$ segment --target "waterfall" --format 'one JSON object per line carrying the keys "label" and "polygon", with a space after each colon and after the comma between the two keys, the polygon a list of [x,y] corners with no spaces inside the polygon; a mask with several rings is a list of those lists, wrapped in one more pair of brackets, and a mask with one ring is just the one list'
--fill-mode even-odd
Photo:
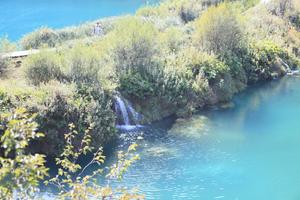
{"label": "waterfall", "polygon": [[282,64],[284,65],[287,71],[287,75],[292,75],[300,73],[299,72],[299,70],[292,70],[288,64],[281,59],[280,59]]}
{"label": "waterfall", "polygon": [[280,59],[282,64],[284,65],[288,73],[292,72],[292,71],[289,65],[281,59]]}
{"label": "waterfall", "polygon": [[126,105],[124,101],[120,97],[116,97],[116,107],[117,115],[119,111],[122,116],[123,120],[123,125],[130,125],[130,122],[128,113]]}
{"label": "waterfall", "polygon": [[127,102],[127,104],[128,110],[131,116],[134,123],[137,124],[138,124],[138,123],[140,120],[140,114],[135,111],[135,110],[129,102]]}
{"label": "waterfall", "polygon": [[116,96],[115,99],[115,109],[117,117],[117,127],[123,129],[133,129],[139,126],[138,123],[140,120],[140,114],[135,111],[135,110],[129,102],[125,99],[119,96]]}

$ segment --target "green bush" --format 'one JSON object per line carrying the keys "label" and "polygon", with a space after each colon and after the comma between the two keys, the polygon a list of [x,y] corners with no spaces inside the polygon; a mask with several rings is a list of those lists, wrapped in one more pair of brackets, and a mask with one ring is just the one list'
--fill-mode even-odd
{"label": "green bush", "polygon": [[196,49],[193,48],[184,50],[183,54],[186,58],[187,61],[186,66],[192,74],[192,85],[194,89],[193,94],[194,92],[195,99],[200,98],[199,104],[195,107],[205,104],[228,100],[236,91],[235,84],[232,79],[231,68],[224,62],[218,59],[215,55],[211,54],[211,55],[204,52],[200,52]]}
{"label": "green bush", "polygon": [[90,38],[94,36],[93,29],[97,21],[100,25],[101,25],[104,35],[113,30],[115,21],[118,19],[113,17],[111,18],[103,19],[96,21],[92,22],[88,22],[77,26],[73,26],[55,30],[45,27],[38,29],[33,32],[26,35],[21,39],[20,43],[23,49],[36,49],[44,47],[56,47],[65,43],[68,41],[79,40],[79,39]]}
{"label": "green bush", "polygon": [[93,140],[92,145],[98,148],[101,145],[106,144],[116,137],[115,122],[116,115],[112,109],[113,100],[113,96],[105,91],[103,89],[100,85],[93,85],[95,86],[87,85],[81,85],[77,87],[77,93],[75,101],[79,109],[79,112],[85,125],[92,124],[93,126],[92,134]]}
{"label": "green bush", "polygon": [[[163,59],[159,58],[159,52],[156,50],[159,45],[157,44],[158,38],[157,39],[158,32],[152,25],[147,22],[142,21],[136,18],[127,18],[119,23],[116,28],[112,33],[115,41],[118,41],[112,51],[112,55],[114,59],[117,77],[119,77],[120,83],[120,91],[128,97],[136,97],[141,100],[142,100],[148,97],[156,97],[160,99],[164,102],[168,102],[172,104],[176,104],[181,101],[182,92],[181,89],[183,83],[173,72],[169,71],[167,72],[163,64]],[[169,37],[162,36],[161,41],[162,41],[161,46],[167,45],[163,48],[170,49],[177,41],[171,41]]]}
{"label": "green bush", "polygon": [[283,49],[271,41],[266,40],[262,41],[250,44],[250,45],[247,51],[244,55],[243,65],[247,74],[248,79],[249,83],[254,83],[260,81],[269,80],[274,78],[274,76],[279,76],[283,74],[288,70],[286,64],[292,69],[296,69],[299,64],[297,59],[291,56]]}
{"label": "green bush", "polygon": [[11,108],[12,108],[13,105],[12,105],[10,97],[9,97],[5,91],[1,88],[0,91],[0,112],[3,112],[9,110]]}
{"label": "green bush", "polygon": [[159,63],[156,67],[152,67],[151,71],[147,71],[142,73],[131,73],[120,77],[120,85],[119,89],[124,96],[137,103],[142,103],[146,100],[154,99],[158,100],[159,104],[161,104],[157,106],[163,105],[175,108],[183,106],[187,103],[187,100],[190,96],[189,92],[191,87],[189,78],[188,79],[182,74],[170,69],[170,68]]}
{"label": "green bush", "polygon": [[59,44],[60,40],[60,39],[57,33],[52,29],[44,27],[44,28],[39,29],[23,37],[20,42],[24,50],[25,49],[38,49],[38,48],[46,46],[47,47],[55,47],[58,42]]}
{"label": "green bush", "polygon": [[228,3],[222,3],[222,4],[208,8],[200,17],[196,22],[195,43],[201,48],[203,48],[209,52],[213,52],[219,55],[221,55],[233,52],[238,52],[243,45],[244,41],[244,36],[241,25],[241,21],[239,11],[235,8],[234,4]]}
{"label": "green bush", "polygon": [[93,140],[92,144],[97,148],[112,140],[115,136],[115,117],[112,108],[112,97],[108,94],[98,85],[91,86],[91,85],[68,85],[52,82],[47,85],[41,87],[41,89],[46,94],[40,101],[33,104],[27,101],[26,103],[28,107],[38,113],[38,121],[40,125],[40,130],[45,132],[45,139],[39,143],[35,144],[36,151],[40,150],[47,155],[51,155],[59,153],[65,145],[64,134],[68,129],[68,125],[71,123],[75,124],[78,132],[83,132],[91,125],[93,125],[93,129],[91,133]]}
{"label": "green bush", "polygon": [[199,62],[194,63],[194,66],[192,66],[191,65],[194,76],[196,76],[200,74],[201,73],[203,73],[204,77],[206,77],[211,84],[212,84],[216,81],[217,81],[221,78],[227,73],[229,73],[229,67],[224,63],[220,61],[215,57],[207,54],[199,54],[198,61]]}
{"label": "green bush", "polygon": [[300,13],[299,13],[297,14],[296,14],[292,16],[289,17],[291,22],[295,25],[297,29],[300,29]]}
{"label": "green bush", "polygon": [[138,16],[149,17],[157,17],[161,18],[174,17],[179,17],[179,18],[182,22],[187,23],[194,20],[195,19],[200,15],[203,10],[207,9],[207,7],[215,5],[223,1],[224,0],[168,0],[164,1],[161,1],[160,4],[154,6],[150,6],[144,7],[138,10],[137,13]]}
{"label": "green bush", "polygon": [[7,69],[9,64],[8,65],[8,60],[4,58],[1,57],[1,54],[0,56],[0,77],[4,74]]}
{"label": "green bush", "polygon": [[104,41],[99,41],[92,46],[80,43],[76,43],[76,45],[72,48],[67,48],[65,51],[64,58],[66,65],[65,74],[68,80],[68,81],[72,81],[78,84],[91,84],[89,85],[99,84],[104,90],[111,91],[115,90],[117,83],[115,70],[110,53],[110,40],[102,40]]}
{"label": "green bush", "polygon": [[0,144],[1,149],[0,164],[0,199],[12,199],[17,196],[20,199],[36,199],[38,192],[38,185],[48,174],[48,170],[45,166],[46,160],[44,155],[36,154],[32,155],[26,153],[26,149],[32,141],[43,136],[43,134],[36,132],[38,125],[35,121],[35,115],[28,114],[25,109],[17,109],[12,113],[1,113],[0,118],[0,137],[1,135]]}
{"label": "green bush", "polygon": [[10,59],[8,58],[4,58],[2,54],[15,51],[16,49],[16,44],[10,42],[7,37],[2,37],[4,38],[0,38],[0,77],[5,73],[8,68],[10,64]]}
{"label": "green bush", "polygon": [[109,36],[113,46],[112,54],[112,58],[114,62],[117,74],[136,72],[141,73],[146,73],[146,71],[151,70],[151,67],[153,64],[156,53],[155,45],[156,45],[157,30],[150,23],[146,22],[134,17],[129,17],[119,21],[114,30]]}
{"label": "green bush", "polygon": [[39,85],[41,83],[46,83],[52,80],[56,79],[57,80],[61,80],[64,78],[62,66],[62,61],[60,55],[55,52],[49,51],[43,51],[43,52],[27,57],[24,63],[26,77],[29,82],[35,85]]}
{"label": "green bush", "polygon": [[67,65],[66,72],[67,75],[70,80],[78,83],[81,82],[92,83],[96,83],[98,80],[98,76],[99,72],[102,68],[99,56],[95,50],[87,46],[82,45],[78,45],[73,48],[68,50],[65,57],[66,65]]}
{"label": "green bush", "polygon": [[154,95],[154,92],[153,83],[149,82],[149,80],[147,80],[138,73],[133,73],[135,74],[127,74],[123,75],[120,79],[120,89],[123,93],[126,96],[130,96],[133,98],[135,97],[141,99],[147,99],[147,97]]}
{"label": "green bush", "polygon": [[179,28],[173,27],[169,27],[171,28],[168,28],[159,34],[158,38],[159,44],[159,49],[160,47],[162,51],[166,50],[167,51],[175,52],[180,50],[188,41],[188,39],[183,31]]}
{"label": "green bush", "polygon": [[17,48],[16,44],[9,41],[10,40],[6,37],[2,37],[4,38],[0,38],[0,54],[5,53],[12,52],[16,50]]}
{"label": "green bush", "polygon": [[166,70],[164,70],[160,72],[159,71],[153,76],[153,80],[157,79],[155,82],[155,90],[157,95],[166,102],[172,105],[179,106],[177,107],[183,106],[189,101],[190,93],[189,95],[190,87],[190,80],[178,73],[169,71],[165,69]]}
{"label": "green bush", "polygon": [[115,86],[115,81],[114,77],[115,75],[112,64],[109,64],[105,58],[106,54],[105,51],[101,52],[97,48],[93,46],[93,47],[79,43],[76,43],[74,47],[70,48],[66,47],[59,51],[45,50],[37,54],[32,55],[25,59],[24,63],[25,69],[25,73],[27,80],[31,83],[35,85],[39,85],[41,83],[46,83],[52,80],[57,80],[63,82],[71,82],[91,84],[101,84],[101,86],[108,90],[113,90]]}
{"label": "green bush", "polygon": [[[118,152],[116,163],[109,166],[103,165],[105,160],[104,152],[102,147],[93,148],[92,143],[93,137],[90,132],[94,127],[92,123],[83,133],[78,131],[73,123],[69,124],[69,131],[63,135],[66,143],[62,151],[59,156],[55,157],[55,162],[57,169],[53,177],[48,178],[49,174],[49,169],[46,165],[46,155],[40,154],[32,154],[26,150],[31,147],[31,143],[43,137],[43,133],[37,132],[38,124],[36,121],[36,114],[32,114],[23,108],[18,108],[10,112],[0,113],[0,145],[1,149],[0,158],[0,199],[45,199],[41,196],[40,187],[43,182],[47,187],[50,183],[57,191],[54,198],[61,199],[83,200],[94,199],[104,199],[113,197],[116,199],[144,199],[143,195],[137,194],[135,190],[129,191],[126,189],[119,190],[106,184],[103,186],[96,181],[100,176],[109,179],[118,179],[119,184],[128,168],[140,158],[135,152],[138,144],[131,144],[126,151],[122,151]],[[86,170],[93,166],[97,166],[97,169],[94,168],[92,175],[86,175]],[[89,160],[86,164],[79,161],[82,158]],[[88,156],[93,154],[93,157]]]}
{"label": "green bush", "polygon": [[209,54],[205,52],[198,51],[197,49],[189,47],[189,48],[184,49],[183,51],[179,53],[178,58],[182,61],[176,61],[178,65],[182,65],[186,67],[190,72],[194,78],[199,75],[203,76],[205,78],[212,84],[216,81],[217,81],[221,78],[226,74],[230,73],[230,68],[225,63],[221,61],[213,54]]}
{"label": "green bush", "polygon": [[61,83],[57,81],[51,81],[46,84],[40,84],[40,86],[32,88],[14,88],[14,92],[5,87],[0,88],[0,101],[1,111],[9,111],[18,107],[23,107],[33,113],[38,113],[36,118],[39,125],[39,131],[45,132],[45,136],[43,139],[36,141],[30,146],[30,150],[33,152],[43,153],[47,155],[56,155],[65,147],[64,133],[68,130],[68,125],[71,123],[75,124],[78,131],[81,132],[85,130],[88,126],[93,125],[93,131],[91,131],[93,138],[93,145],[96,147],[106,144],[115,137],[115,116],[112,107],[112,96],[104,90],[100,85],[86,85],[82,84],[78,85]]}
{"label": "green bush", "polygon": [[248,70],[250,82],[256,82],[261,80],[265,80],[272,79],[272,70],[271,66],[276,60],[277,56],[281,55],[283,53],[281,49],[278,46],[271,42],[267,41],[268,42],[264,42],[258,43],[253,45],[250,53],[251,59],[252,57],[251,63],[253,67],[250,71]]}

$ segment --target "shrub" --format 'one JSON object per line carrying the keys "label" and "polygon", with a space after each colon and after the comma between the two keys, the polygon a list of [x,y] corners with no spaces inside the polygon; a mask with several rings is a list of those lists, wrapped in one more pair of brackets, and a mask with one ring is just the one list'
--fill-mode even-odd
{"label": "shrub", "polygon": [[[288,70],[286,65],[289,65],[291,69],[296,68],[298,64],[298,60],[290,55],[283,49],[274,43],[270,41],[266,40],[267,41],[262,41],[253,43],[249,46],[248,53],[245,55],[243,64],[247,73],[248,78],[250,83],[271,79],[275,76],[280,76]],[[283,69],[278,69],[281,67]]]}
{"label": "shrub", "polygon": [[2,89],[3,93],[7,98],[3,99],[9,99],[9,101],[5,101],[3,102],[6,107],[6,111],[9,111],[18,107],[24,107],[30,112],[34,113],[38,113],[36,119],[40,125],[38,130],[45,132],[45,138],[37,141],[30,145],[30,152],[36,152],[43,153],[47,155],[54,155],[60,151],[64,144],[64,140],[62,136],[60,131],[65,131],[64,125],[66,121],[70,120],[70,114],[72,111],[72,106],[70,105],[72,101],[73,93],[75,91],[74,86],[70,86],[58,82],[52,81],[47,85],[41,84],[40,87],[31,88],[27,87],[19,88],[14,88],[14,91],[7,90],[6,88]]}
{"label": "shrub", "polygon": [[0,77],[4,74],[7,69],[9,65],[9,63],[8,59],[2,58],[0,54]]}
{"label": "shrub", "polygon": [[172,28],[167,28],[165,31],[160,33],[159,36],[159,41],[160,47],[163,51],[165,49],[168,51],[173,51],[175,52],[179,50],[183,45],[188,43],[188,39],[189,38],[185,37],[185,33],[180,29],[179,28],[171,27]]}
{"label": "shrub", "polygon": [[272,0],[266,4],[266,6],[270,12],[274,15],[281,16],[279,17],[284,17],[295,14],[296,13],[300,11],[300,6],[299,1],[295,0]]}
{"label": "shrub", "polygon": [[0,166],[1,164],[0,173],[0,199],[12,199],[15,197],[22,199],[34,199],[37,195],[39,183],[48,175],[48,170],[45,166],[45,156],[40,154],[31,155],[26,153],[26,149],[32,141],[43,136],[43,134],[36,132],[38,125],[35,121],[35,115],[28,114],[25,109],[17,109],[12,113],[1,113],[0,119],[1,147]]}
{"label": "shrub", "polygon": [[2,54],[14,51],[16,50],[16,46],[15,44],[10,42],[7,37],[2,37],[4,38],[0,38],[0,77],[5,73],[8,68],[10,64],[10,59],[8,58],[4,58],[2,55]]}
{"label": "shrub", "polygon": [[[175,69],[171,69],[172,64],[167,60],[162,60],[161,63],[153,67],[151,71],[146,71],[146,73],[131,73],[125,76],[120,77],[120,86],[119,88],[122,94],[128,98],[133,102],[145,106],[140,112],[151,119],[156,119],[156,115],[154,110],[147,110],[152,108],[145,105],[145,101],[154,103],[155,101],[156,108],[168,108],[168,111],[177,110],[177,108],[184,107],[187,105],[188,100],[191,96],[190,91],[190,80],[183,75],[185,74],[177,73]],[[161,64],[165,62],[168,62],[170,63],[165,66]]]}
{"label": "shrub", "polygon": [[77,42],[73,48],[65,48],[65,52],[63,55],[64,62],[66,66],[64,71],[66,79],[69,81],[74,82],[78,84],[100,84],[105,90],[112,91],[116,86],[115,73],[113,69],[112,61],[107,59],[109,55],[105,45],[107,41],[99,42],[98,41],[95,45],[91,46],[80,43]]}
{"label": "shrub", "polygon": [[133,73],[131,74],[127,74],[123,75],[120,79],[120,88],[119,88],[123,93],[125,96],[129,96],[141,99],[147,99],[147,97],[154,95],[154,88],[153,83],[149,82],[149,80],[147,80],[138,73]]}
{"label": "shrub", "polygon": [[110,35],[110,39],[112,42],[113,47],[112,54],[117,74],[126,73],[136,72],[143,73],[151,69],[151,67],[153,64],[156,51],[155,47],[156,43],[157,30],[149,23],[134,17],[129,17],[122,20],[120,20],[115,29]]}
{"label": "shrub", "polygon": [[68,124],[71,123],[75,124],[78,131],[83,132],[89,125],[93,125],[93,129],[91,133],[93,137],[93,142],[94,148],[106,144],[116,136],[115,125],[115,115],[112,109],[112,96],[108,93],[99,85],[69,84],[61,83],[57,81],[51,81],[46,84],[40,84],[40,86],[31,88],[27,87],[14,88],[0,87],[0,111],[6,112],[19,107],[24,107],[30,112],[37,113],[36,119],[39,124],[39,131],[44,132],[46,136],[42,139],[34,142],[30,147],[30,151],[35,152],[43,153],[47,155],[55,155],[59,154],[65,145],[64,134],[68,129]]}
{"label": "shrub", "polygon": [[190,89],[190,80],[181,74],[174,71],[169,71],[165,69],[161,71],[156,71],[158,72],[154,74],[153,79],[153,80],[158,79],[154,82],[155,84],[155,89],[157,96],[158,96],[167,103],[176,106],[180,107],[185,105],[189,100],[190,94],[189,95]]}
{"label": "shrub", "polygon": [[[60,192],[58,195],[58,199],[86,200],[91,199],[105,199],[109,198],[120,199],[144,199],[144,195],[140,195],[133,191],[128,191],[122,187],[122,190],[113,188],[108,185],[102,186],[98,183],[97,179],[99,175],[104,176],[102,165],[105,160],[102,147],[95,149],[91,147],[92,136],[90,134],[91,127],[85,131],[80,142],[79,148],[77,148],[77,143],[76,139],[79,134],[75,129],[74,124],[69,124],[70,130],[65,136],[67,142],[66,146],[60,156],[61,157],[56,158],[56,164],[58,167],[58,174],[49,180],[45,181],[46,185],[51,184],[57,188]],[[121,181],[124,174],[131,165],[139,159],[139,155],[135,153],[137,145],[133,144],[129,146],[127,152],[119,151],[117,157],[117,162],[109,167],[109,171],[105,177],[111,179],[117,179]],[[88,164],[84,165],[80,164],[78,161],[81,157],[85,157],[90,153],[94,153]],[[83,176],[88,168],[93,166],[91,165],[96,165],[99,169],[93,171],[92,175]]]}
{"label": "shrub", "polygon": [[240,18],[238,12],[234,7],[233,4],[227,3],[222,3],[222,4],[208,8],[201,16],[196,22],[196,26],[195,37],[196,44],[210,52],[211,51],[217,54],[221,55],[228,52],[234,52],[238,51],[243,44],[244,36],[242,31]]}
{"label": "shrub", "polygon": [[153,16],[158,17],[165,17],[173,15],[177,15],[179,8],[178,4],[181,3],[181,0],[169,0],[167,1],[163,1],[161,2],[157,5],[152,6],[148,6],[140,8],[137,12],[137,16],[149,17]]}
{"label": "shrub", "polygon": [[78,83],[81,82],[92,83],[96,83],[98,80],[98,74],[102,67],[99,58],[98,59],[99,56],[95,50],[87,46],[82,45],[78,45],[73,48],[68,50],[68,52],[65,57],[67,67],[66,72],[67,75],[70,80]]}
{"label": "shrub", "polygon": [[64,77],[62,70],[62,63],[61,56],[55,52],[49,51],[43,51],[43,52],[33,55],[29,56],[25,61],[24,64],[26,77],[29,82],[35,85],[39,85],[41,83],[46,83],[50,81],[55,79],[58,80],[62,80]]}
{"label": "shrub", "polygon": [[92,124],[94,128],[91,132],[93,139],[93,145],[96,147],[103,145],[112,140],[115,136],[115,117],[112,108],[112,103],[110,95],[103,91],[100,85],[77,85],[73,84],[69,85],[54,81],[52,81],[45,85],[42,85],[36,89],[35,93],[28,94],[28,99],[21,104],[32,112],[38,113],[37,118],[38,122],[40,125],[39,130],[45,133],[45,139],[35,142],[31,149],[34,152],[41,152],[47,155],[56,155],[61,152],[65,144],[64,133],[68,131],[68,125],[71,123],[75,124],[78,132],[83,132],[89,126]]}
{"label": "shrub", "polygon": [[192,70],[195,77],[201,73],[206,77],[211,84],[212,84],[217,81],[221,78],[227,73],[229,72],[229,67],[224,63],[220,61],[215,57],[204,53],[205,54],[199,54],[197,59],[196,57],[195,59],[192,68]]}
{"label": "shrub", "polygon": [[229,67],[230,71],[229,71],[231,76],[233,80],[233,84],[232,87],[235,87],[234,91],[240,91],[246,87],[248,79],[247,74],[245,70],[247,64],[244,62],[244,58],[246,60],[250,58],[247,55],[247,50],[244,48],[243,48],[237,53],[239,54],[234,53],[228,54],[223,56],[223,58],[221,58],[225,64]]}
{"label": "shrub", "polygon": [[191,73],[193,77],[194,78],[199,75],[203,76],[204,77],[212,84],[216,81],[217,81],[221,78],[226,74],[230,72],[230,68],[223,62],[218,59],[215,55],[211,54],[211,55],[205,52],[198,51],[197,49],[193,48],[189,47],[191,48],[187,48],[181,52],[180,52],[178,57],[183,57],[184,60],[181,65],[185,65],[186,67]]}
{"label": "shrub", "polygon": [[11,52],[16,50],[17,48],[17,47],[15,43],[11,43],[7,37],[2,37],[4,38],[0,38],[0,54],[5,53]]}
{"label": "shrub", "polygon": [[[78,26],[73,26],[55,30],[45,27],[38,29],[31,33],[23,37],[20,42],[23,49],[36,49],[44,47],[56,47],[69,41],[87,38],[91,38],[94,34],[93,32],[93,28],[96,23],[96,21],[93,22],[89,22],[82,24]],[[100,20],[96,20],[100,23],[104,34],[106,34],[112,30],[113,30],[115,21],[117,21],[117,17],[112,17],[104,19]]]}
{"label": "shrub", "polygon": [[1,89],[0,90],[0,112],[3,112],[12,107],[10,103],[11,100],[10,99],[6,93],[6,92]]}
{"label": "shrub", "polygon": [[[39,187],[42,181],[47,185],[50,184],[59,190],[55,198],[63,199],[82,200],[87,200],[91,198],[100,199],[112,198],[121,199],[144,199],[143,195],[137,194],[135,190],[130,191],[117,188],[115,184],[113,188],[108,185],[103,186],[97,182],[99,176],[111,179],[117,179],[121,181],[124,174],[131,165],[139,159],[139,155],[135,153],[137,144],[133,144],[128,147],[127,151],[119,151],[117,157],[117,162],[107,168],[108,172],[103,175],[103,165],[105,158],[102,147],[92,148],[92,139],[91,132],[93,125],[89,126],[83,133],[77,131],[74,124],[69,124],[69,130],[63,137],[66,141],[65,147],[59,157],[55,158],[56,164],[58,169],[54,177],[47,180],[48,172],[46,165],[45,155],[27,153],[26,148],[29,148],[31,142],[44,136],[44,134],[37,132],[38,125],[35,120],[36,114],[32,115],[23,108],[19,108],[9,113],[1,113],[0,118],[0,132],[1,136],[0,145],[1,149],[0,160],[0,198],[3,199],[44,199],[39,191]],[[89,158],[88,154],[93,156],[86,165],[82,164],[79,160],[83,157]],[[98,166],[91,175],[86,175],[86,170],[94,165]]]}
{"label": "shrub", "polygon": [[138,10],[136,13],[137,16],[149,17],[154,16],[159,16],[160,14],[158,7],[158,6],[145,6],[139,9]]}
{"label": "shrub", "polygon": [[205,3],[202,0],[202,2],[199,0],[182,0],[180,4],[179,6],[178,4],[178,14],[183,22],[186,23],[187,23],[196,19],[204,8]]}
{"label": "shrub", "polygon": [[168,1],[163,1],[158,5],[154,6],[150,6],[144,7],[138,10],[137,15],[139,16],[150,17],[154,17],[165,18],[173,16],[174,17],[178,17],[185,23],[187,23],[194,20],[195,19],[200,15],[202,11],[206,9],[210,6],[215,5],[223,1],[224,0],[166,0]]}
{"label": "shrub", "polygon": [[36,94],[39,92],[35,89],[23,84],[18,85],[16,84],[17,83],[10,80],[1,84],[0,85],[0,111],[6,112],[10,111],[19,107],[23,107],[23,103],[29,99],[32,94],[35,94],[35,96],[43,96]]}
{"label": "shrub", "polygon": [[25,49],[38,49],[38,48],[46,46],[47,47],[55,47],[58,42],[59,44],[60,40],[60,39],[57,33],[52,29],[44,27],[45,28],[41,28],[25,36],[21,39],[21,44],[24,50]]}
{"label": "shrub", "polygon": [[215,55],[211,54],[211,55],[204,52],[200,52],[193,48],[185,50],[184,54],[188,60],[186,67],[191,71],[193,78],[193,83],[192,85],[195,90],[193,91],[197,97],[201,99],[198,104],[203,105],[203,102],[208,103],[215,103],[219,101],[225,101],[229,99],[236,92],[236,88],[234,87],[234,83],[232,78],[231,69],[226,63],[218,59]]}
{"label": "shrub", "polygon": [[296,15],[294,15],[289,17],[291,22],[295,25],[297,29],[300,29],[300,13]]}
{"label": "shrub", "polygon": [[[97,85],[81,85],[77,87],[77,93],[74,100],[77,106],[78,112],[81,116],[81,120],[86,128],[88,124],[93,124],[93,129],[91,132],[93,139],[92,145],[97,148],[101,145],[106,144],[116,137],[115,120],[115,114],[112,108],[113,98],[110,93],[106,93],[101,86],[96,84]],[[73,123],[76,124],[76,121]]]}

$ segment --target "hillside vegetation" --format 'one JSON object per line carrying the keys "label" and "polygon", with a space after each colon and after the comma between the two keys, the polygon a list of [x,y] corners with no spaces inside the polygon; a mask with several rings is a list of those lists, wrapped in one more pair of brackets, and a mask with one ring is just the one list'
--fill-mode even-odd
{"label": "hillside vegetation", "polygon": [[[114,102],[120,95],[130,101],[143,118],[141,123],[147,123],[172,115],[179,117],[188,117],[196,111],[206,106],[230,101],[233,95],[245,89],[248,85],[257,84],[279,78],[297,69],[300,64],[300,4],[298,0],[238,0],[234,1],[212,0],[166,0],[155,6],[142,7],[134,16],[129,16],[100,20],[103,31],[101,35],[93,35],[94,22],[84,24],[80,26],[56,30],[45,27],[28,34],[16,44],[12,44],[6,38],[0,39],[0,54],[18,50],[39,49],[39,53],[20,59],[11,59],[0,55],[0,199],[42,199],[39,188],[41,184],[50,184],[57,189],[56,198],[77,200],[100,199],[140,200],[145,198],[136,189],[130,190],[119,183],[128,168],[140,158],[135,152],[137,144],[130,144],[127,150],[118,151],[116,162],[111,165],[104,164],[105,158],[102,146],[114,141],[118,136],[116,128],[117,114]],[[47,157],[55,156],[56,171],[54,176],[49,177],[49,170],[46,165]],[[89,167],[96,170],[90,173],[86,172]]]}
{"label": "hillside vegetation", "polygon": [[[0,112],[10,111],[20,107],[26,108],[29,112],[36,113],[40,131],[45,132],[45,137],[34,141],[31,151],[56,156],[65,146],[64,136],[70,123],[75,124],[78,132],[82,132],[92,125],[93,146],[100,147],[117,137],[115,127],[114,96],[121,95],[130,101],[138,112],[142,114],[144,123],[156,120],[175,114],[179,117],[188,117],[196,110],[208,105],[225,102],[231,99],[233,95],[247,87],[247,85],[271,80],[282,76],[299,66],[300,46],[300,9],[298,0],[276,0],[263,3],[255,0],[226,1],[216,0],[167,0],[158,5],[141,8],[134,16],[127,16],[99,21],[104,30],[102,36],[92,36],[93,22],[76,27],[55,30],[43,28],[27,35],[17,44],[20,49],[41,49],[40,53],[23,59],[21,67],[14,67],[14,60],[0,59]],[[3,39],[1,43],[2,52],[6,52],[16,48]],[[47,49],[55,46],[55,50]]]}

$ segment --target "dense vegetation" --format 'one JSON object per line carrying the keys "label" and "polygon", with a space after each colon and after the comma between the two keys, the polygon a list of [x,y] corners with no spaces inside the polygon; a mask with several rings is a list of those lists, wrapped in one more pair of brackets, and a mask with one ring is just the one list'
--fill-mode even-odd
{"label": "dense vegetation", "polygon": [[[156,6],[149,6],[141,9],[133,16],[127,16],[101,21],[103,35],[95,37],[92,33],[93,24],[89,23],[81,26],[57,30],[43,28],[27,35],[20,41],[19,48],[26,49],[37,48],[41,49],[40,53],[30,56],[23,60],[22,66],[17,68],[13,67],[15,61],[0,57],[0,112],[12,112],[20,107],[26,108],[29,113],[36,113],[37,130],[45,133],[44,137],[36,138],[34,134],[26,139],[28,143],[23,147],[22,152],[41,153],[47,155],[60,155],[70,145],[65,135],[69,130],[69,124],[75,124],[73,131],[77,133],[72,144],[78,148],[81,141],[86,139],[85,130],[89,130],[92,141],[89,145],[97,149],[117,137],[115,126],[114,97],[121,94],[132,103],[139,113],[144,116],[143,121],[150,122],[174,114],[180,117],[186,117],[204,106],[228,101],[236,93],[244,89],[248,85],[270,80],[280,77],[299,66],[300,50],[300,6],[298,0],[275,0],[264,3],[253,0],[227,1],[216,0],[167,0]],[[3,39],[0,44],[2,52],[12,51],[15,47]],[[37,164],[42,164],[43,156]],[[11,184],[8,189],[17,186]],[[4,128],[0,133],[4,134]]]}
{"label": "dense vegetation", "polygon": [[[7,200],[15,199],[26,200],[41,199],[38,185],[44,181],[46,185],[50,184],[58,188],[58,192],[57,199],[87,200],[90,199],[103,199],[112,198],[124,200],[133,199],[143,199],[143,196],[136,193],[125,188],[112,188],[108,185],[104,186],[100,186],[97,182],[97,177],[106,173],[106,177],[110,179],[117,179],[121,180],[123,174],[132,163],[139,159],[138,155],[134,153],[137,145],[133,144],[124,152],[122,151],[118,152],[118,161],[109,168],[108,172],[101,168],[105,159],[102,148],[94,149],[91,146],[92,136],[90,132],[93,128],[93,124],[84,131],[83,136],[78,145],[76,145],[76,140],[78,133],[75,129],[74,124],[69,124],[69,132],[64,135],[66,144],[60,156],[56,157],[57,173],[55,177],[49,179],[48,169],[45,165],[45,155],[41,154],[27,154],[26,149],[32,140],[43,137],[45,134],[37,132],[38,125],[35,120],[36,115],[31,115],[23,108],[18,108],[12,113],[2,113],[0,117],[1,120],[0,127],[3,132],[0,146],[3,150],[0,160],[0,198]],[[86,165],[82,165],[78,159],[94,151],[95,152],[92,158]],[[92,175],[84,175],[87,169],[93,165],[98,165],[99,169],[94,171]]]}
{"label": "dense vegetation", "polygon": [[[24,49],[35,48],[56,47],[56,49],[44,49],[38,54],[30,56],[24,60],[21,68],[11,70],[4,76],[4,72],[8,65],[9,60],[1,60],[2,79],[0,84],[1,110],[5,111],[21,107],[38,114],[39,129],[46,133],[46,137],[37,141],[31,150],[51,155],[58,154],[64,146],[64,135],[70,123],[75,123],[79,132],[87,128],[88,124],[94,123],[95,127],[93,131],[94,144],[102,145],[116,137],[115,130],[114,96],[120,94],[129,100],[143,117],[144,123],[177,113],[179,117],[188,116],[197,109],[207,105],[227,101],[237,92],[244,89],[247,85],[280,77],[289,72],[287,66],[294,70],[298,65],[299,47],[300,42],[298,28],[299,2],[290,0],[279,0],[263,3],[248,0],[222,3],[222,1],[196,0],[191,1],[179,0],[168,0],[156,6],[141,8],[135,16],[128,16],[101,21],[103,36],[92,36],[92,23],[80,26],[57,30],[43,28],[24,37],[20,43]],[[1,47],[7,50],[12,48],[7,41],[3,40]],[[258,20],[256,16],[258,12],[262,17]]]}

